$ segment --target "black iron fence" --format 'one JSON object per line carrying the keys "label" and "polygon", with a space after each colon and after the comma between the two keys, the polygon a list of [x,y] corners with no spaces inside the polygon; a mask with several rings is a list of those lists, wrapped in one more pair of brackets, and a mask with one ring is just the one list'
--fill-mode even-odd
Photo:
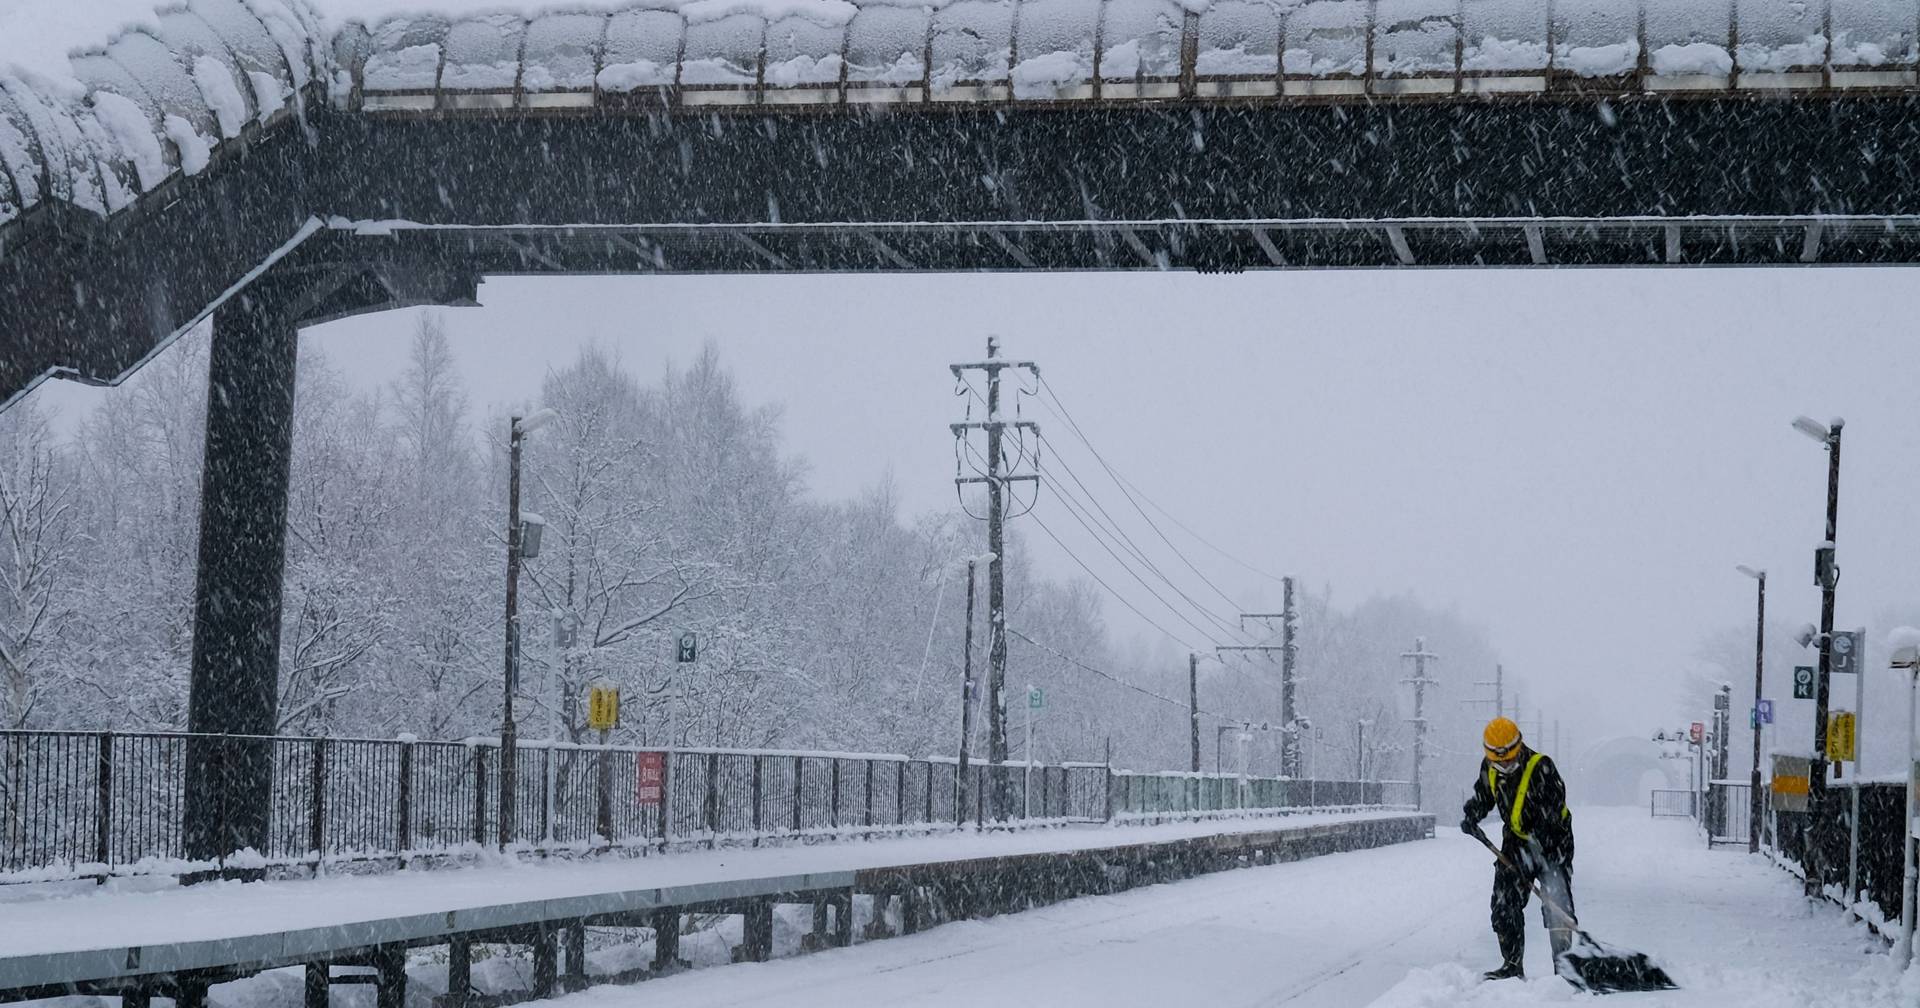
{"label": "black iron fence", "polygon": [[[1854,787],[1860,788],[1857,879],[1861,900],[1877,904],[1884,920],[1895,921],[1900,917],[1903,879],[1902,862],[1906,796],[1903,782],[1831,782],[1820,807],[1831,823],[1824,833],[1821,879],[1823,892],[1836,900],[1847,886]],[[1809,813],[1769,810],[1766,839],[1779,855],[1806,873],[1808,848],[1806,834]]]}
{"label": "black iron fence", "polygon": [[[955,761],[892,755],[702,749],[651,750],[523,742],[514,752],[517,775],[511,837],[520,849],[546,853],[880,833],[998,821],[1094,821],[1281,808],[1406,804],[1411,786],[1396,783],[1288,780],[1200,774],[1138,774],[1094,763],[992,767],[974,762],[962,783]],[[437,741],[74,732],[0,731],[0,883],[129,874],[181,874],[215,867],[186,860],[183,787],[189,747],[216,763],[268,759],[273,781],[264,849],[235,853],[222,867],[315,866],[324,862],[425,857],[479,850],[499,840],[497,740]],[[1005,795],[1002,814],[993,813],[994,795]]]}

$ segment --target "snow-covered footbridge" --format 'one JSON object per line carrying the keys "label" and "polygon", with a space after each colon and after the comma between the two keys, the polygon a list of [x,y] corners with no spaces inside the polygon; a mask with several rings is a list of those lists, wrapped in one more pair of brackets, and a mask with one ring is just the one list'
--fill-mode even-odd
{"label": "snow-covered footbridge", "polygon": [[501,13],[498,4],[448,0],[401,18],[363,0],[197,0],[152,12],[148,0],[30,1],[0,16],[0,400],[48,374],[113,382],[277,256],[305,320],[412,302],[464,303],[484,273],[823,270],[1242,269],[1322,266],[1910,262],[1920,247],[1908,167],[1914,162],[1917,0],[1009,0],[642,0]]}
{"label": "snow-covered footbridge", "polygon": [[[413,304],[471,305],[482,276],[510,273],[1131,269],[1461,265],[1910,263],[1920,259],[1920,42],[1920,0],[961,0],[624,0],[503,14],[492,0],[441,0],[441,12],[392,17],[370,0],[194,0],[153,11],[146,0],[21,0],[0,11],[0,403],[48,376],[114,383],[196,322],[214,320],[189,729],[206,734],[273,735],[297,328],[319,320]],[[257,807],[267,793],[265,766],[189,761],[190,796]]]}

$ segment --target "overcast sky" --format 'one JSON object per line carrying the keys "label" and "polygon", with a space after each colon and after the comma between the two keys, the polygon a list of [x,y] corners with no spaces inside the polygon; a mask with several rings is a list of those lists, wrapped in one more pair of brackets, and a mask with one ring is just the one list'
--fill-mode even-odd
{"label": "overcast sky", "polygon": [[[542,375],[591,342],[613,350],[647,381],[714,341],[750,401],[783,403],[788,449],[810,460],[812,491],[825,498],[855,494],[891,471],[908,512],[950,505],[955,462],[946,424],[962,414],[947,364],[982,357],[986,334],[999,334],[1007,355],[1033,359],[1107,462],[1192,529],[1256,567],[1332,588],[1343,602],[1405,590],[1485,624],[1511,670],[1535,684],[1527,704],[1596,733],[1640,733],[1681,719],[1674,684],[1708,630],[1752,619],[1753,584],[1732,569],[1741,562],[1774,570],[1769,611],[1791,622],[1818,616],[1809,556],[1821,533],[1825,464],[1822,448],[1788,426],[1795,413],[1846,418],[1840,537],[1840,626],[1868,622],[1887,607],[1920,601],[1920,365],[1908,271],[1781,269],[1766,271],[1395,271],[1194,275],[1114,274],[496,279],[482,287],[483,308],[443,310],[477,407],[531,399]],[[308,332],[353,379],[372,386],[402,369],[413,311],[340,321]],[[1038,514],[1129,600],[1193,644],[1207,645],[1124,576],[1055,503]],[[1190,557],[1236,600],[1272,603],[1271,585],[1168,528]],[[1097,465],[1053,416],[1028,399],[1052,446],[1097,491]],[[1025,529],[1045,569],[1060,576],[1079,571],[1031,526]],[[41,400],[70,407],[98,394],[48,385]],[[1121,604],[1107,610],[1123,634],[1144,627]],[[1134,513],[1105,485],[1107,510],[1125,523]],[[1229,608],[1189,576],[1189,595]]]}

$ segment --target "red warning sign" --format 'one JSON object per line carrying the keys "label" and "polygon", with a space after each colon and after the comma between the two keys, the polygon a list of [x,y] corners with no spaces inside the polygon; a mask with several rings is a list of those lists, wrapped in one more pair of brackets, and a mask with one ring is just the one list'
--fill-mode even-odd
{"label": "red warning sign", "polygon": [[666,752],[639,752],[637,764],[637,782],[636,801],[643,806],[659,806],[663,804],[665,787]]}

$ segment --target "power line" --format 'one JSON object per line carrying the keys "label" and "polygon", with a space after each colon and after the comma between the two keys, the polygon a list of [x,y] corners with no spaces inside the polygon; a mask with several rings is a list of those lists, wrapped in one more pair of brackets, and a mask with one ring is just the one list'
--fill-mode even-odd
{"label": "power line", "polygon": [[1242,560],[1234,554],[1216,545],[1190,528],[1124,478],[1116,475],[1116,480],[1130,490],[1192,538],[1231,562],[1254,574],[1278,583],[1285,581],[1285,576],[1272,574]]}
{"label": "power line", "polygon": [[[1082,560],[1039,518],[1038,513],[1030,516],[1038,527],[1059,546],[1061,550],[1097,583],[1118,601],[1146,622],[1169,638],[1191,651],[1206,650],[1196,647],[1148,616],[1126,598],[1114,589]],[[1210,644],[1215,643],[1208,637]]]}
{"label": "power line", "polygon": [[[1073,496],[1067,488],[1052,479],[1046,482],[1055,489],[1068,514],[1094,537],[1094,542],[1104,550],[1157,601],[1177,618],[1214,643],[1212,636],[1214,632],[1198,624],[1162,595],[1136,570],[1105,541],[1080,510],[1086,506]],[[1173,590],[1205,617],[1227,632],[1230,638],[1237,632],[1236,628],[1208,612],[1170,583]],[[1154,570],[1149,561],[1148,570]]]}
{"label": "power line", "polygon": [[[1054,462],[1080,489],[1085,500],[1074,500],[1085,510],[1088,501],[1105,521],[1102,530],[1112,529],[1107,534],[1134,556],[1157,578],[1206,618],[1217,625],[1231,637],[1244,635],[1241,628],[1222,619],[1194,599],[1165,573],[1124,530],[1099,501],[1097,497],[1060,454],[1055,452]],[[1065,498],[1073,496],[1071,490],[1052,477],[1043,474],[1043,478]]]}
{"label": "power line", "polygon": [[[1223,632],[1231,639],[1245,636],[1243,629],[1223,619],[1198,602],[1156,564],[1101,503],[1098,497],[1065,459],[1056,452],[1053,460],[1082,492],[1077,498],[1068,486],[1042,473],[1042,478],[1059,492],[1067,505],[1069,515],[1087,531],[1103,549],[1173,615],[1211,641],[1213,632]],[[1146,581],[1127,558],[1120,555],[1108,544],[1109,540],[1130,555],[1217,629],[1209,629],[1193,621]],[[1078,436],[1112,477],[1116,476],[1074,424]],[[957,393],[984,402],[969,381]],[[1071,425],[1072,419],[1061,414],[1065,406],[1057,410],[1042,400],[1040,404]],[[1205,576],[1185,556],[1181,560],[1205,581]],[[1178,550],[1158,528],[1154,531],[1179,556]],[[1135,510],[1152,526],[1151,519],[1134,503]],[[1218,586],[1207,583],[1232,605],[1234,601],[1219,591]],[[965,446],[969,456],[973,456],[973,445]],[[1058,403],[1058,396],[1049,389],[1048,394]],[[1104,584],[1117,598],[1119,593]],[[1019,451],[1024,456],[1024,446]],[[1035,387],[1043,387],[1039,381]]]}
{"label": "power line", "polygon": [[[1188,702],[1173,699],[1125,680],[1035,640],[1018,630],[1009,628],[1006,632],[1076,667],[1110,681],[1122,687],[1184,710],[1189,708]],[[1201,708],[1197,712],[1218,719],[1237,722],[1246,720]]]}
{"label": "power line", "polygon": [[[1087,448],[1147,524],[1170,550],[1211,589],[1237,611],[1244,611],[1247,607],[1231,598],[1210,579],[1181,551],[1171,541],[1134,498],[1128,486],[1094,446],[1071,415],[1049,382],[1041,381],[1040,386],[1054,405],[1048,409],[1057,408],[1057,414]],[[1047,399],[1042,399],[1043,406]]]}

